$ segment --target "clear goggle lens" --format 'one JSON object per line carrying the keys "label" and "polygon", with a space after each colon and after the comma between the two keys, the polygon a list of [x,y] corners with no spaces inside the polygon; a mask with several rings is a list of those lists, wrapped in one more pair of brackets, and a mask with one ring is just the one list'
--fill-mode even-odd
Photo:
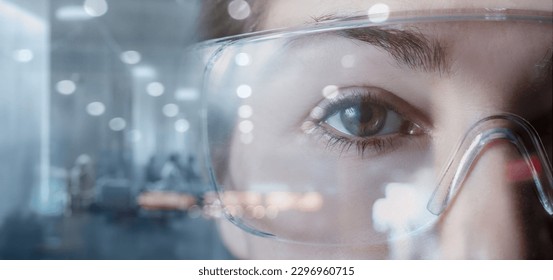
{"label": "clear goggle lens", "polygon": [[[479,179],[471,176],[479,166],[491,161],[494,183],[511,186],[528,185],[536,192],[535,198],[548,214],[552,214],[551,140],[551,42],[552,16],[517,16],[489,17],[484,13],[447,19],[427,17],[418,20],[390,18],[387,23],[374,24],[369,21],[340,21],[302,31],[279,32],[208,43],[201,50],[207,58],[204,94],[207,109],[206,134],[214,184],[227,217],[240,227],[254,234],[302,243],[325,244],[376,244],[399,238],[430,232],[466,182]],[[491,156],[497,143],[505,143],[510,151]],[[524,73],[524,82],[508,79],[517,73]],[[508,81],[499,91],[491,82]],[[513,57],[524,57],[514,67]]]}

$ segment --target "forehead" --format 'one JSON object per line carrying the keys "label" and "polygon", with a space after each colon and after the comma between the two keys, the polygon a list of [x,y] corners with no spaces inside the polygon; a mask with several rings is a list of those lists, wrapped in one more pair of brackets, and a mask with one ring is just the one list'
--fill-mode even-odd
{"label": "forehead", "polygon": [[288,27],[301,25],[310,22],[315,18],[331,15],[336,16],[347,16],[365,14],[376,4],[385,4],[391,13],[412,10],[423,10],[428,11],[446,9],[480,9],[484,8],[501,9],[515,9],[549,11],[553,11],[553,1],[547,0],[513,0],[509,1],[501,0],[451,0],[447,1],[423,0],[411,1],[413,0],[342,0],[338,1],[332,0],[273,0],[265,2],[263,9],[263,21],[259,29],[270,29]]}

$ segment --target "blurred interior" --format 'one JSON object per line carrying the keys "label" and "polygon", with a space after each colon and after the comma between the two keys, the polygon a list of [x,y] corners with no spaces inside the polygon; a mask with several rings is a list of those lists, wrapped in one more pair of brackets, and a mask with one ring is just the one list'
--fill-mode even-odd
{"label": "blurred interior", "polygon": [[3,89],[0,93],[0,122],[2,129],[0,142],[0,259],[220,259],[231,258],[219,239],[205,199],[207,184],[201,143],[197,136],[200,130],[198,81],[201,74],[191,71],[183,50],[195,41],[195,27],[200,1],[190,0],[40,0],[0,0],[0,75]]}

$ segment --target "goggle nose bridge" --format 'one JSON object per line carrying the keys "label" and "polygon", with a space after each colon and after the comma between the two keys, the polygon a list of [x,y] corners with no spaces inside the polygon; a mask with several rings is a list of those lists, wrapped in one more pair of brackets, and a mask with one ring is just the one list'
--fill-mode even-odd
{"label": "goggle nose bridge", "polygon": [[[427,205],[427,209],[436,216],[442,214],[459,191],[481,153],[490,144],[498,140],[505,140],[514,145],[523,158],[531,173],[539,200],[547,213],[553,216],[553,197],[547,189],[553,185],[552,169],[544,147],[535,129],[524,119],[515,115],[506,114],[487,117],[475,123],[461,142],[448,162],[439,182]],[[537,156],[537,162],[532,158]],[[541,164],[541,168],[535,164]]]}

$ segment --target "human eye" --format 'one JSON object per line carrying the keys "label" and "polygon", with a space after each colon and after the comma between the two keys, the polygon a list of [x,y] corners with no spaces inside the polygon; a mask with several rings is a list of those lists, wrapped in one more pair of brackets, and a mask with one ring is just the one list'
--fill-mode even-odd
{"label": "human eye", "polygon": [[353,149],[357,150],[358,155],[362,156],[369,155],[374,156],[388,152],[397,147],[403,140],[416,138],[427,133],[427,126],[417,110],[398,97],[381,89],[365,87],[350,87],[338,89],[334,97],[323,100],[311,112],[309,130],[305,131],[309,134],[320,135],[325,142],[326,147],[337,150],[341,153],[346,153]]}

